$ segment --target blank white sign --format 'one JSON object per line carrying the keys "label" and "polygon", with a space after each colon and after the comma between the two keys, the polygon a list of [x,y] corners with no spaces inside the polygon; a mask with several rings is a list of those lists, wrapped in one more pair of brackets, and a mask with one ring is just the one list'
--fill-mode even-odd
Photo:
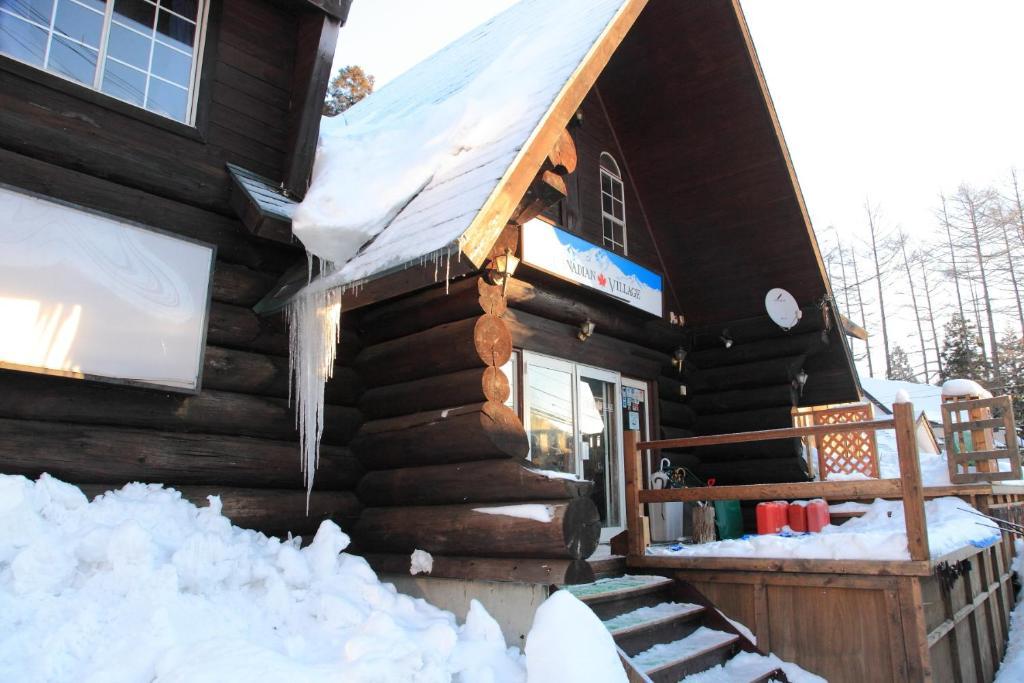
{"label": "blank white sign", "polygon": [[215,247],[151,230],[110,217],[0,186],[0,367],[157,386],[189,392],[199,391]]}

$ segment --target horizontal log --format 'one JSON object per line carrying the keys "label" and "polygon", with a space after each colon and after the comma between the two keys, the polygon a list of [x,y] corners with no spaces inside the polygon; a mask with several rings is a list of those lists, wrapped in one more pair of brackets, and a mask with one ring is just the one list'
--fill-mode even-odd
{"label": "horizontal log", "polygon": [[[547,515],[550,521],[540,521],[522,516],[522,507],[481,504],[442,506],[365,508],[354,530],[360,548],[373,552],[408,554],[418,548],[434,554],[488,557],[586,559],[597,547],[600,534],[600,521],[597,508],[589,498],[578,498],[573,500],[530,504],[530,510]],[[478,509],[492,509],[497,513],[481,513]]]}
{"label": "horizontal log", "polygon": [[753,409],[784,406],[791,407],[797,404],[798,395],[791,382],[765,387],[755,387],[712,393],[694,395],[689,401],[687,405],[699,415],[715,414],[741,411]]}
{"label": "horizontal log", "polygon": [[696,414],[688,405],[681,403],[665,400],[659,400],[659,411],[661,423],[669,426],[681,428],[688,428],[693,426],[697,420]]}
{"label": "horizontal log", "polygon": [[787,333],[779,329],[780,336],[742,344],[733,344],[729,349],[722,344],[701,350],[691,351],[686,358],[698,368],[704,369],[743,364],[777,358],[816,354],[829,346],[829,336],[821,331],[802,333]]}
{"label": "horizontal log", "polygon": [[509,307],[564,324],[576,326],[588,319],[595,324],[597,333],[613,337],[670,353],[678,347],[686,344],[687,334],[682,327],[673,325],[640,312],[634,312],[623,304],[596,297],[592,298],[577,287],[570,292],[547,280],[543,275],[530,271],[531,282],[514,278],[509,281],[506,293]]}
{"label": "horizontal log", "polygon": [[570,499],[589,495],[593,487],[592,482],[545,476],[533,469],[527,460],[503,459],[431,466],[372,471],[363,476],[357,489],[360,500],[367,506],[380,507],[400,505],[424,505]]}
{"label": "horizontal log", "polygon": [[[4,391],[0,393],[0,417],[63,422],[114,425],[162,430],[247,436],[286,440],[297,439],[294,409],[283,399],[229,392],[206,390],[196,395],[190,395],[19,372],[2,372]],[[361,423],[361,414],[356,408],[325,406],[324,443],[344,444],[351,440]]]}
{"label": "horizontal log", "polygon": [[700,435],[722,434],[785,428],[792,425],[792,416],[790,406],[774,408],[766,408],[754,410],[708,415],[701,415],[697,421],[695,431]]}
{"label": "horizontal log", "polygon": [[478,276],[469,276],[449,283],[438,285],[409,295],[400,299],[385,302],[372,306],[361,312],[359,324],[364,343],[373,344],[423,331],[438,325],[477,317],[484,313],[502,316],[506,306],[500,287],[489,284]]}
{"label": "horizontal log", "polygon": [[[188,484],[228,484],[238,487],[304,489],[296,443],[246,437],[163,432],[148,430],[21,420],[0,419],[0,470],[6,473],[36,477],[45,471],[63,480],[81,483],[101,483],[139,481],[169,485]],[[315,485],[325,490],[344,490],[354,488],[363,470],[347,448],[323,445]]]}
{"label": "horizontal log", "polygon": [[802,457],[803,451],[802,441],[797,438],[775,440],[696,447],[691,451],[706,463],[727,462],[751,459],[789,458]]}
{"label": "horizontal log", "polygon": [[[430,577],[466,580],[499,581],[553,585],[568,585],[590,583],[595,580],[594,570],[587,560],[507,558],[461,557],[434,555]],[[391,554],[367,553],[362,556],[378,574],[408,575],[410,571],[410,556],[405,554]]]}
{"label": "horizontal log", "polygon": [[423,466],[499,458],[525,458],[529,450],[526,432],[515,413],[501,403],[486,403],[365,422],[351,446],[368,470]]}
{"label": "horizontal log", "polygon": [[373,419],[491,401],[504,404],[510,394],[510,380],[500,368],[489,367],[481,369],[476,368],[395,384],[372,388],[364,393],[360,400],[360,408],[368,418]]}
{"label": "horizontal log", "polygon": [[234,348],[283,356],[288,355],[288,342],[287,327],[281,316],[259,317],[249,308],[216,302],[211,303],[209,324],[207,336],[208,343],[229,348]]}
{"label": "horizontal log", "polygon": [[726,331],[733,342],[734,349],[737,345],[788,335],[795,335],[810,332],[816,332],[824,329],[824,322],[820,308],[815,305],[801,307],[802,317],[796,326],[788,331],[782,329],[767,315],[738,320],[729,321],[721,324],[702,326],[692,330],[692,350],[699,351],[724,346],[721,338]]}
{"label": "horizontal log", "polygon": [[669,357],[667,353],[622,340],[603,335],[599,329],[585,341],[578,340],[578,326],[562,323],[510,308],[503,316],[512,337],[512,341],[516,348],[539,352],[598,367],[613,368],[626,375],[643,379],[657,378],[662,366],[668,364]]}
{"label": "horizontal log", "polygon": [[212,300],[244,307],[252,307],[270,291],[276,283],[278,276],[273,274],[252,269],[245,266],[218,261],[215,267],[212,284]]}
{"label": "horizontal log", "polygon": [[[207,496],[219,496],[222,504],[222,514],[238,527],[260,531],[268,535],[286,537],[288,533],[306,536],[305,540],[310,540],[322,521],[330,519],[347,531],[353,527],[362,507],[354,493],[350,491],[338,491],[314,490],[309,500],[309,515],[306,514],[306,492],[301,490],[239,488],[219,485],[193,486],[173,486],[187,500],[199,507],[206,507],[209,503]],[[80,488],[91,498],[113,489],[120,488],[124,484],[83,484]]]}
{"label": "horizontal log", "polygon": [[507,327],[501,318],[489,314],[437,326],[421,332],[366,347],[357,356],[355,365],[367,387],[372,387],[404,382],[469,369],[503,365],[511,357],[512,339]]}
{"label": "horizontal log", "polygon": [[[204,389],[212,389],[285,398],[289,398],[289,362],[286,358],[212,346],[208,346],[205,353],[202,383]],[[357,403],[361,394],[361,379],[354,369],[336,365],[332,379],[325,385],[325,400],[328,405],[352,406]]]}
{"label": "horizontal log", "polygon": [[694,467],[694,471],[701,479],[715,478],[716,485],[736,485],[790,482],[804,482],[811,479],[804,460],[800,458],[791,457],[776,459],[749,460],[730,462],[703,463]]}
{"label": "horizontal log", "polygon": [[802,369],[805,356],[793,356],[759,361],[737,365],[725,366],[689,373],[685,378],[693,394],[708,393],[715,393],[737,389],[779,385],[792,382]]}

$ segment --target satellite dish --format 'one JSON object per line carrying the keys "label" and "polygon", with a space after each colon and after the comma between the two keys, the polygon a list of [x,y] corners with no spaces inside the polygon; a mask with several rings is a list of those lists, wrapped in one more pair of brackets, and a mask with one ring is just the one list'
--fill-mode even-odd
{"label": "satellite dish", "polygon": [[802,312],[795,298],[786,290],[779,288],[772,288],[765,297],[765,307],[772,320],[784,330],[788,330],[796,326],[802,316]]}

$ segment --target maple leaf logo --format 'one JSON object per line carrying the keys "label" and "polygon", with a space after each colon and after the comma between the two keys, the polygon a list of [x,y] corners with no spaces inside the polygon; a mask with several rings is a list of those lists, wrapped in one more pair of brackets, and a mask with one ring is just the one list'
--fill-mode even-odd
{"label": "maple leaf logo", "polygon": [[607,283],[607,279],[602,272],[600,275],[599,273],[597,280],[600,286],[604,287]]}

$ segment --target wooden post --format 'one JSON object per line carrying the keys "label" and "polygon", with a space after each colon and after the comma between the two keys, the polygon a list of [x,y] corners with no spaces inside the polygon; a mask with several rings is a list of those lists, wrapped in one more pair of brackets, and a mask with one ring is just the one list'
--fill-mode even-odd
{"label": "wooden post", "polygon": [[624,432],[624,453],[626,500],[626,517],[628,537],[628,555],[633,556],[643,556],[646,552],[648,536],[646,521],[643,511],[642,505],[639,501],[639,490],[643,483],[642,462],[639,451],[636,446],[640,439],[639,431],[629,430]]}
{"label": "wooden post", "polygon": [[908,544],[911,560],[929,560],[930,556],[919,457],[916,436],[913,403],[894,403],[893,414],[900,469],[900,475]]}

